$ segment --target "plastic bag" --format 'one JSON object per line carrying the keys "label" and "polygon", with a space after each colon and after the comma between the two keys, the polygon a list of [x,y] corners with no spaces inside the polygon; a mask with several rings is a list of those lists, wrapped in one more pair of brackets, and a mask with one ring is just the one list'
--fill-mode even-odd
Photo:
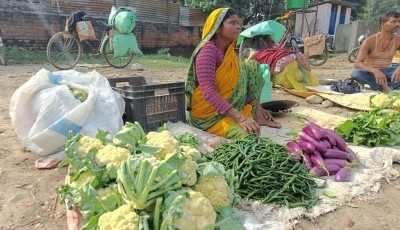
{"label": "plastic bag", "polygon": [[266,64],[260,64],[260,68],[262,72],[264,81],[265,82],[263,88],[262,86],[262,91],[260,99],[260,103],[262,103],[267,102],[272,100],[272,83],[270,79],[270,73],[269,66]]}
{"label": "plastic bag", "polygon": [[319,82],[318,78],[310,71],[305,70],[304,68],[300,67],[297,60],[293,60],[288,64],[286,66],[280,73],[273,75],[272,81],[274,85],[279,85],[287,89],[294,89],[298,91],[308,91],[304,87],[305,85],[310,86],[318,86]]}
{"label": "plastic bag", "polygon": [[119,32],[121,34],[128,34],[132,32],[136,25],[136,20],[137,20],[136,16],[132,11],[125,8],[118,8],[120,7],[113,6],[111,10],[111,12],[108,18],[108,24],[109,24],[113,25],[115,30]]}
{"label": "plastic bag", "polygon": [[362,92],[361,91],[359,84],[353,80],[351,79],[349,79],[344,81],[335,82],[331,85],[331,89],[334,91],[339,92],[346,94],[350,94]]}
{"label": "plastic bag", "polygon": [[77,32],[79,35],[80,41],[91,40],[95,40],[96,38],[94,30],[92,25],[90,21],[81,21],[76,23],[76,28]]}
{"label": "plastic bag", "polygon": [[[123,125],[122,117],[125,107],[124,99],[117,93],[112,90],[107,79],[95,71],[84,74],[72,70],[53,72],[41,69],[29,80],[18,88],[11,98],[10,107],[10,114],[12,126],[18,137],[29,150],[41,156],[58,153],[64,150],[69,131],[72,130],[74,135],[80,133],[93,137],[95,136],[99,129],[105,130],[109,131],[113,135],[119,131]],[[82,102],[75,98],[69,87],[77,88],[85,91],[88,95],[87,99]]]}
{"label": "plastic bag", "polygon": [[136,38],[132,33],[127,35],[118,33],[119,32],[114,32],[112,39],[113,43],[114,55],[115,58],[120,57],[126,56],[129,53],[133,53],[137,55],[143,55],[143,54],[139,48],[137,43]]}

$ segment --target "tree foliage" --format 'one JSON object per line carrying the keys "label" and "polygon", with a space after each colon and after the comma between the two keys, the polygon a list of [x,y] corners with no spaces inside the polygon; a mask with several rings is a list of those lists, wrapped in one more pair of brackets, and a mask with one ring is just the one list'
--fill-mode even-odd
{"label": "tree foliage", "polygon": [[[257,23],[264,20],[273,19],[281,15],[285,10],[285,1],[281,0],[174,0],[176,2],[189,7],[202,9],[201,10],[208,13],[217,8],[222,7],[230,7],[237,11],[239,15],[243,20],[244,24],[250,23]],[[381,15],[385,12],[391,10],[400,11],[400,7],[399,0],[345,0],[348,2],[358,4],[352,8],[351,20],[361,20],[369,22],[378,22]],[[310,0],[311,5],[319,2],[324,2],[324,0]]]}
{"label": "tree foliage", "polygon": [[175,2],[179,3],[185,6],[202,9],[201,10],[208,13],[217,8],[222,7],[230,7],[236,11],[237,11],[240,17],[243,18],[243,23],[246,24],[249,22],[256,23],[268,19],[273,19],[281,15],[284,9],[284,1],[280,0],[176,0]]}
{"label": "tree foliage", "polygon": [[395,11],[400,12],[400,5],[399,0],[378,0],[380,1],[372,0],[366,0],[366,4],[363,8],[363,12],[360,18],[364,21],[370,22],[379,23],[379,19],[383,13],[387,12],[388,11]]}

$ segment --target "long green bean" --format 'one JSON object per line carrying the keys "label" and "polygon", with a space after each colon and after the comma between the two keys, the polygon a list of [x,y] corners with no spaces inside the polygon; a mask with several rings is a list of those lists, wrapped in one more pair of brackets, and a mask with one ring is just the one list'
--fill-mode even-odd
{"label": "long green bean", "polygon": [[280,205],[285,205],[289,207],[301,207],[310,208],[318,202],[319,198],[316,193],[317,185],[304,166],[295,158],[289,155],[286,147],[276,143],[267,138],[257,137],[253,135],[247,135],[245,137],[231,141],[214,150],[214,152],[206,156],[207,160],[216,161],[223,164],[228,169],[232,169],[238,176],[238,183],[239,187],[236,192],[243,197],[247,199],[256,199],[266,203],[272,203]]}

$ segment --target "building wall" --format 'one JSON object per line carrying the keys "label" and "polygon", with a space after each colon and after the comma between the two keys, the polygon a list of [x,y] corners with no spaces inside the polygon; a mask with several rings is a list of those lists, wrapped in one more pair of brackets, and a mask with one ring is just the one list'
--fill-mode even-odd
{"label": "building wall", "polygon": [[[3,31],[2,38],[6,46],[18,46],[35,49],[46,49],[48,41],[52,35],[60,31],[64,30],[66,18],[70,13],[78,10],[82,10],[92,17],[92,23],[96,32],[96,37],[100,39],[103,31],[94,21],[99,20],[106,22],[114,0],[15,0],[7,0],[5,1],[0,1],[0,27]],[[196,10],[187,10],[188,13],[180,16],[179,5],[170,2],[165,0],[118,0],[116,5],[125,6],[132,9],[136,12],[138,20],[134,33],[136,36],[140,48],[144,53],[155,52],[161,48],[170,48],[171,54],[177,54],[189,56],[200,40],[202,25],[199,21],[203,20],[204,24],[207,15]],[[179,24],[179,17],[187,17],[185,27]],[[193,15],[197,15],[194,20]]]}
{"label": "building wall", "polygon": [[335,52],[340,53],[345,53],[349,52],[356,47],[358,47],[358,39],[362,34],[366,34],[367,30],[369,30],[369,36],[379,31],[379,26],[378,24],[374,24],[368,23],[361,21],[355,21],[349,24],[344,24],[338,25],[337,30],[335,36]]}
{"label": "building wall", "polygon": [[[305,37],[311,36],[317,34],[328,34],[332,7],[332,3],[326,3],[318,5],[318,13],[315,12],[317,8],[316,6],[311,7],[306,10],[310,12],[304,14],[305,16],[303,20],[303,14],[300,12],[296,14],[295,31],[296,34]],[[345,9],[345,19],[344,24],[350,23],[351,8],[343,6],[338,5],[337,10],[337,14],[335,26],[335,32],[339,24],[339,20],[341,9],[344,7]],[[315,23],[315,19],[317,19],[316,26]],[[315,24],[315,30],[313,29]]]}

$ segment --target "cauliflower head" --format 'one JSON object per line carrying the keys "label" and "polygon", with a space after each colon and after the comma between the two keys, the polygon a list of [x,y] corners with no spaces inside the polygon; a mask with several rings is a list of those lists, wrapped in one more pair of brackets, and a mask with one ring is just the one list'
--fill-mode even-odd
{"label": "cauliflower head", "polygon": [[100,140],[93,138],[89,136],[82,136],[79,140],[79,141],[75,147],[80,157],[85,157],[89,151],[89,150],[93,148],[102,149],[104,146]]}
{"label": "cauliflower head", "polygon": [[188,190],[189,198],[183,200],[182,205],[183,211],[183,215],[181,218],[172,220],[172,225],[177,228],[181,230],[202,230],[207,228],[207,227],[215,225],[216,217],[216,213],[213,208],[211,203],[202,193],[191,190]]}
{"label": "cauliflower head", "polygon": [[199,180],[195,186],[194,190],[201,193],[210,200],[213,206],[215,210],[220,205],[224,206],[228,206],[230,205],[229,194],[230,191],[229,186],[227,182],[224,177],[225,176],[211,176],[213,177],[208,177],[202,178]]}
{"label": "cauliflower head", "polygon": [[393,108],[397,110],[400,110],[400,99],[396,100],[395,100],[393,104]]}
{"label": "cauliflower head", "polygon": [[183,172],[187,174],[190,178],[183,179],[182,182],[183,185],[191,186],[197,183],[197,172],[198,166],[196,162],[190,159],[186,159],[186,160],[181,169]]}
{"label": "cauliflower head", "polygon": [[[124,127],[123,129],[119,131],[116,135],[119,134],[127,133],[130,129],[129,127]],[[117,145],[121,143],[123,142],[117,138],[113,138],[113,142],[116,146]]]}
{"label": "cauliflower head", "polygon": [[78,179],[74,181],[73,180],[70,184],[71,187],[80,189],[81,188],[87,184],[91,182],[92,179],[94,179],[94,176],[90,174],[90,173],[86,171],[86,172],[81,173]]}
{"label": "cauliflower head", "polygon": [[146,144],[149,145],[156,146],[161,148],[163,149],[159,152],[154,155],[159,159],[164,159],[166,155],[170,153],[174,153],[175,151],[180,149],[179,143],[173,136],[169,131],[165,130],[159,133],[157,132],[149,132],[147,135],[147,140]]}
{"label": "cauliflower head", "polygon": [[190,159],[196,161],[201,158],[201,154],[199,150],[186,145],[181,145],[180,147],[182,155],[183,155],[188,159]]}
{"label": "cauliflower head", "polygon": [[124,160],[128,159],[130,153],[128,149],[117,147],[113,145],[108,145],[103,148],[99,149],[95,157],[96,162],[100,164],[105,165],[108,167],[112,166],[117,167],[119,167]]}
{"label": "cauliflower head", "polygon": [[102,200],[104,200],[108,198],[109,197],[114,195],[114,192],[112,187],[105,187],[107,188],[102,188],[98,190],[99,196]]}
{"label": "cauliflower head", "polygon": [[135,212],[133,208],[129,205],[126,204],[121,206],[117,209],[111,212],[108,212],[101,215],[98,222],[98,229],[101,230],[138,230],[139,228],[139,217]]}
{"label": "cauliflower head", "polygon": [[391,101],[390,97],[386,94],[384,93],[380,93],[372,96],[371,95],[370,102],[371,107],[381,107],[383,108],[388,106],[389,104],[390,106]]}

